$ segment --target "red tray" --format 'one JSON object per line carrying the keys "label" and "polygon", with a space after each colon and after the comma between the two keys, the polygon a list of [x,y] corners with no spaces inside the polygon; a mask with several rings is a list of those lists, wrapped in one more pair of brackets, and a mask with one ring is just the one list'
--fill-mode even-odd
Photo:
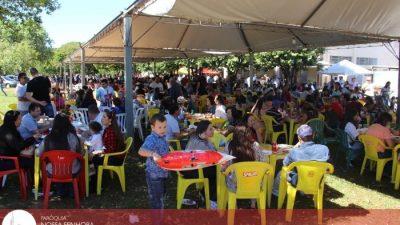
{"label": "red tray", "polygon": [[204,167],[213,165],[217,163],[221,160],[223,156],[219,153],[215,151],[209,150],[203,151],[197,150],[195,151],[178,151],[172,152],[164,156],[159,160],[157,162],[160,167],[167,170],[178,170],[194,168]]}

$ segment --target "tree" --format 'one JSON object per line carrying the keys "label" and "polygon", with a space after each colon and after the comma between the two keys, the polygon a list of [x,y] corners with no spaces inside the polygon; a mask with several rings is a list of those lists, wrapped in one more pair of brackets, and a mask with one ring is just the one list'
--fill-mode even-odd
{"label": "tree", "polygon": [[57,0],[0,0],[0,20],[7,24],[9,22],[16,22],[29,21],[27,20],[33,21],[37,23],[41,23],[41,18],[40,16],[42,12],[49,14],[58,9],[60,5]]}

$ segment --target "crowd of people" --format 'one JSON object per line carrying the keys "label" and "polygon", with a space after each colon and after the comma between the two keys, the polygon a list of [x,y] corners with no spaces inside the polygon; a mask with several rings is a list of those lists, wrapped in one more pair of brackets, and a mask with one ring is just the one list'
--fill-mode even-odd
{"label": "crowd of people", "polygon": [[[146,165],[146,177],[151,208],[163,208],[163,198],[168,172],[159,167],[155,161],[169,152],[168,140],[181,139],[182,149],[191,150],[216,150],[225,145],[225,152],[236,157],[231,163],[247,161],[263,161],[261,144],[274,142],[267,137],[273,132],[281,132],[291,120],[299,125],[295,131],[297,143],[283,161],[283,166],[298,161],[329,161],[329,148],[314,141],[314,131],[306,122],[314,118],[325,118],[325,124],[331,129],[340,129],[347,133],[350,147],[354,153],[353,164],[362,158],[364,145],[358,140],[362,123],[369,127],[366,133],[382,140],[390,148],[395,144],[391,138],[397,131],[389,127],[394,120],[394,105],[390,98],[390,81],[384,86],[379,96],[367,96],[363,88],[352,79],[351,81],[333,80],[323,87],[319,87],[314,83],[292,85],[282,82],[277,84],[271,80],[255,80],[250,89],[245,81],[232,78],[211,79],[205,73],[193,76],[169,76],[149,78],[134,78],[133,85],[134,98],[132,100],[135,108],[144,108],[155,107],[161,109],[159,113],[150,118],[151,131],[140,148],[139,155],[147,158]],[[46,151],[70,149],[75,152],[82,152],[82,136],[91,142],[91,153],[104,149],[103,153],[124,151],[124,138],[116,118],[117,114],[125,113],[125,87],[121,78],[88,78],[87,85],[68,94],[62,92],[59,87],[59,80],[53,79],[54,84],[46,77],[40,75],[33,67],[30,71],[32,78],[29,82],[26,74],[21,72],[18,76],[19,83],[16,90],[18,99],[17,110],[8,111],[5,115],[3,124],[0,128],[0,156],[18,156],[22,167],[32,171],[33,165],[32,158],[20,156],[20,152],[39,143],[39,155]],[[195,124],[195,128],[185,140],[184,130],[188,124],[188,116],[195,113],[203,113],[226,120],[223,135],[232,135],[232,140],[217,146],[211,141],[215,127],[206,119]],[[73,126],[71,112],[75,108],[87,108],[88,112],[90,132],[86,134]],[[216,167],[204,168],[204,176],[210,179],[210,196],[212,208],[216,208]],[[43,114],[54,119],[52,126],[39,126],[38,121]],[[93,154],[91,160],[96,168],[103,163],[103,155]],[[391,152],[382,147],[376,151],[381,158],[391,157]],[[272,130],[268,130],[263,119],[267,115],[274,119]],[[109,164],[122,165],[124,156],[110,158]],[[14,166],[5,160],[0,160],[0,169],[9,169]],[[191,171],[182,173],[185,178],[198,177],[197,171]],[[234,176],[227,180],[230,189],[235,190]],[[277,139],[277,143],[289,143],[284,134]],[[74,174],[80,170],[77,162],[73,169]],[[50,174],[52,168],[47,168]]]}

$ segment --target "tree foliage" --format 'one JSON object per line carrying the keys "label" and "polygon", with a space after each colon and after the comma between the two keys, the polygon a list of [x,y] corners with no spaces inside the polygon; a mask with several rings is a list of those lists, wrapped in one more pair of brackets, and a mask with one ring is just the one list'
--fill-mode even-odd
{"label": "tree foliage", "polygon": [[49,14],[58,9],[60,5],[57,0],[0,0],[0,21],[3,21],[5,23],[14,22],[33,21],[37,23],[41,23],[41,18],[40,16],[42,12]]}

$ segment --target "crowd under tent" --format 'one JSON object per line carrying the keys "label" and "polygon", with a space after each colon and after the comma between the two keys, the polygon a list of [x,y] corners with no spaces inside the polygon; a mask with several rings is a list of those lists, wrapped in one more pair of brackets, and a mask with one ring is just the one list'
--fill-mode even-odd
{"label": "crowd under tent", "polygon": [[[399,13],[400,5],[398,0],[377,1],[373,0],[299,0],[295,1],[289,0],[201,0],[137,0],[123,12],[114,19],[77,51],[67,58],[65,64],[80,63],[82,76],[84,76],[84,63],[125,63],[125,80],[126,90],[131,90],[132,84],[132,62],[141,62],[182,58],[194,58],[212,54],[241,54],[286,49],[295,49],[307,47],[320,47],[358,44],[374,42],[386,42],[399,39],[400,35]],[[132,107],[132,91],[126,91],[127,127],[128,135],[132,135],[133,118]]]}

